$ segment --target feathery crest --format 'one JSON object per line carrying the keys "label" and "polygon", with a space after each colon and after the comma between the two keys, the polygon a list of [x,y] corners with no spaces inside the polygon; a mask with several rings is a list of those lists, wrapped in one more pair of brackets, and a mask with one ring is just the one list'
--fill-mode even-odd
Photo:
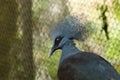
{"label": "feathery crest", "polygon": [[52,37],[56,34],[59,33],[60,35],[65,37],[74,39],[79,40],[85,40],[87,38],[88,34],[88,29],[86,25],[86,23],[81,23],[80,20],[75,17],[71,16],[66,16],[62,21],[56,24],[51,28],[50,32]]}

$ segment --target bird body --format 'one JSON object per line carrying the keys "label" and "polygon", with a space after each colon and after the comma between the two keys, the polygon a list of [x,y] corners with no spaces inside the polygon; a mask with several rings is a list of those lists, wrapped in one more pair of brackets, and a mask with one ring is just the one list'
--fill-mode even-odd
{"label": "bird body", "polygon": [[[60,25],[58,25],[56,29],[55,29],[57,33],[54,33],[53,38],[53,44],[51,49],[49,53],[49,58],[57,49],[61,49],[62,51],[62,52],[59,64],[58,71],[57,75],[59,80],[120,80],[120,76],[111,64],[103,58],[93,53],[80,51],[75,45],[73,41],[73,39],[79,40],[77,39],[83,40],[85,39],[84,35],[80,29],[73,29],[77,27],[70,23],[69,22],[68,20],[66,23],[66,19],[64,23],[63,21]],[[73,17],[71,18],[67,18],[69,19],[73,19]],[[75,22],[73,21],[72,21],[73,23]],[[66,32],[67,31],[69,32]]]}
{"label": "bird body", "polygon": [[66,41],[63,47],[62,48],[62,52],[61,56],[58,70],[58,75],[57,73],[59,80],[120,80],[120,76],[118,75],[116,70],[114,69],[110,63],[103,58],[93,53],[88,52],[84,52],[80,51],[77,47],[76,48],[73,42],[69,40],[66,40]]}
{"label": "bird body", "polygon": [[86,52],[82,52],[77,54],[76,54],[66,59],[59,65],[58,72],[58,79],[61,80],[120,80],[120,77],[114,68],[106,61],[100,57],[93,54],[91,54]]}

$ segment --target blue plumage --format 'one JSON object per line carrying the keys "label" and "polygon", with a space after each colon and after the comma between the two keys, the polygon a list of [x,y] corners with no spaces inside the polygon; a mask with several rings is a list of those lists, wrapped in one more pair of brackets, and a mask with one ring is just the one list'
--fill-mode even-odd
{"label": "blue plumage", "polygon": [[68,38],[71,38],[79,40],[85,40],[88,36],[88,31],[87,22],[82,23],[79,19],[72,16],[67,16],[58,23],[53,26],[52,27],[50,33],[53,38],[55,34],[56,36],[56,32],[57,34],[60,33],[58,34]]}

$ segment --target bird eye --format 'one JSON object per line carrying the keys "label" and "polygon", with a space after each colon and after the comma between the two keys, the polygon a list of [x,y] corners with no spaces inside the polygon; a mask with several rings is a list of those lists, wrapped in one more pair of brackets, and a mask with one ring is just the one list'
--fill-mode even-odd
{"label": "bird eye", "polygon": [[58,44],[60,41],[60,39],[58,38],[56,38],[55,42]]}
{"label": "bird eye", "polygon": [[55,44],[57,44],[58,45],[62,39],[62,37],[57,37],[55,40]]}

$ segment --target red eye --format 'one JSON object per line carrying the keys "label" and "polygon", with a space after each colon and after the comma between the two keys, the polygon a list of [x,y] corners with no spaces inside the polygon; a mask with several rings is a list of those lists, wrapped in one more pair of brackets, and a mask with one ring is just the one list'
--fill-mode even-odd
{"label": "red eye", "polygon": [[62,39],[63,37],[60,36],[55,39],[55,44],[58,45]]}
{"label": "red eye", "polygon": [[58,38],[56,38],[55,42],[58,44],[60,41],[60,39]]}

